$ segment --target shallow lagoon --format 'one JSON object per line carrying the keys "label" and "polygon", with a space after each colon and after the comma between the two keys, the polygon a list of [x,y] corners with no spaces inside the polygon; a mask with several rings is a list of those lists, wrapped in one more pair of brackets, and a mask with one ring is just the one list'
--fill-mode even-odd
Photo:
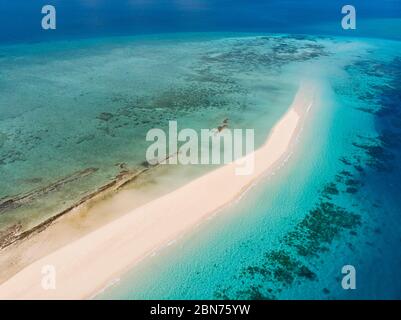
{"label": "shallow lagoon", "polygon": [[3,183],[0,196],[2,200],[0,224],[3,230],[17,225],[21,231],[37,224],[68,207],[95,189],[101,187],[125,170],[138,171],[144,169],[145,153],[149,143],[145,139],[148,130],[155,127],[166,129],[169,120],[177,120],[180,128],[215,128],[228,118],[230,128],[255,128],[256,146],[264,141],[269,130],[290,103],[300,78],[295,67],[326,53],[324,46],[306,38],[262,36],[258,37],[195,34],[182,36],[124,37],[1,47],[1,73],[0,84],[2,91],[0,102],[1,117],[0,128],[2,140],[0,155],[0,173]]}

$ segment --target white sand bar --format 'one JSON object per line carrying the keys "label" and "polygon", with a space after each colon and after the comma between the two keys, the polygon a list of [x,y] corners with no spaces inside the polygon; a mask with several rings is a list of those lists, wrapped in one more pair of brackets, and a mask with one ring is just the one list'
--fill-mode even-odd
{"label": "white sand bar", "polygon": [[[288,155],[307,113],[314,102],[315,86],[308,82],[301,85],[293,102],[286,114],[275,125],[263,146],[254,152],[255,166],[252,174],[243,176],[234,174],[238,164],[230,163],[194,180],[186,185],[138,208],[102,227],[38,260],[14,275],[0,286],[0,299],[83,299],[91,297],[152,252],[188,231],[217,210],[232,202],[256,180],[274,170]],[[43,266],[54,266],[56,273],[56,289],[45,290],[42,286],[43,276]]]}

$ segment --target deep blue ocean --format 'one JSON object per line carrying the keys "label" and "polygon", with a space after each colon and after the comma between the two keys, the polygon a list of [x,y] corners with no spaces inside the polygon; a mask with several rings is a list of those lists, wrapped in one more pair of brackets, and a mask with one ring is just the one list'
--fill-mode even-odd
{"label": "deep blue ocean", "polygon": [[[256,0],[252,1],[242,0],[71,0],[54,0],[50,1],[40,0],[0,0],[0,42],[41,41],[52,39],[114,35],[124,35],[173,32],[278,32],[318,34],[328,34],[393,38],[400,38],[400,32],[387,25],[378,25],[368,28],[361,28],[370,19],[392,19],[401,17],[401,2],[397,0],[372,1],[356,0],[351,3],[356,7],[358,26],[356,31],[348,32],[340,29],[341,7],[349,2],[338,0],[323,1],[313,0]],[[57,12],[57,32],[44,32],[41,28],[41,7],[47,4],[55,5]]]}

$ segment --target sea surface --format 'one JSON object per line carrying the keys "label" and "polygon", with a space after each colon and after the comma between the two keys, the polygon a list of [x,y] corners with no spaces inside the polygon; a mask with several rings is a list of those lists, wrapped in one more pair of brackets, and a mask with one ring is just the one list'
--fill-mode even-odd
{"label": "sea surface", "polygon": [[[401,299],[401,228],[400,224],[401,144],[401,10],[399,1],[382,1],[380,5],[356,0],[358,22],[356,30],[341,30],[341,1],[320,4],[316,1],[200,1],[153,1],[148,4],[141,1],[54,1],[58,17],[58,30],[46,32],[40,29],[40,1],[0,1],[0,104],[0,244],[52,217],[125,172],[146,170],[145,153],[149,143],[144,139],[148,130],[155,127],[166,129],[169,120],[177,120],[179,128],[215,128],[228,119],[229,128],[255,128],[256,147],[262,144],[276,121],[286,112],[303,80],[312,79],[319,84],[319,93],[308,120],[288,162],[272,176],[265,177],[239,200],[142,262],[95,298],[105,299]],[[181,184],[213,168],[206,166],[153,171],[150,185],[156,185],[172,174]],[[355,266],[357,290],[344,290],[341,285],[343,265]]]}
{"label": "sea surface", "polygon": [[[119,282],[98,296],[99,298],[166,299],[374,299],[401,299],[401,284],[400,277],[401,253],[397,248],[401,240],[399,189],[400,181],[400,71],[400,43],[385,40],[347,39],[331,37],[330,40],[312,38],[327,49],[326,54],[307,63],[301,73],[319,79],[321,95],[313,108],[310,121],[305,128],[288,163],[272,177],[267,177],[242,197],[239,202],[220,212],[193,231],[158,252],[121,278]],[[346,265],[354,266],[357,273],[357,290],[342,289],[342,268]]]}

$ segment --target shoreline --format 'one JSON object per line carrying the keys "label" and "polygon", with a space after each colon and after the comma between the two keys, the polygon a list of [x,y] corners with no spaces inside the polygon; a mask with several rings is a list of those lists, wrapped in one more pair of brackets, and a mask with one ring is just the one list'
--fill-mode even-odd
{"label": "shoreline", "polygon": [[[121,169],[117,175],[112,179],[94,190],[86,194],[80,198],[74,203],[59,211],[52,216],[42,221],[30,228],[21,231],[22,227],[20,224],[15,224],[5,229],[4,235],[0,235],[0,250],[6,249],[19,241],[25,240],[28,238],[45,230],[54,223],[67,214],[86,206],[95,204],[99,200],[111,196],[122,189],[127,185],[138,179],[145,173],[157,168],[161,165],[161,161],[152,165],[148,164],[140,169],[132,170],[125,167],[125,163],[119,164]],[[99,170],[98,168],[87,168],[83,170],[75,172],[71,175],[60,179],[48,185],[16,196],[0,199],[0,213],[8,207],[15,207],[20,206],[20,202],[22,202],[26,199],[37,197],[37,194],[45,193],[49,190],[55,189],[60,185],[64,184],[70,180],[74,180],[75,176],[81,177],[90,174]],[[163,161],[167,160],[173,155],[168,155]]]}
{"label": "shoreline", "polygon": [[[196,225],[212,214],[236,200],[257,180],[285,162],[302,126],[306,114],[313,104],[315,89],[314,85],[305,82],[300,87],[288,111],[273,127],[264,145],[247,157],[255,156],[255,167],[253,173],[247,176],[235,176],[236,163],[228,164],[204,175],[173,191],[142,206],[77,240],[66,245],[31,264],[0,285],[0,299],[81,299],[93,297],[112,282],[117,277],[130,269],[141,260],[156,250],[189,231]],[[42,267],[46,265],[54,265],[56,272],[56,290],[45,290],[41,288]]]}

